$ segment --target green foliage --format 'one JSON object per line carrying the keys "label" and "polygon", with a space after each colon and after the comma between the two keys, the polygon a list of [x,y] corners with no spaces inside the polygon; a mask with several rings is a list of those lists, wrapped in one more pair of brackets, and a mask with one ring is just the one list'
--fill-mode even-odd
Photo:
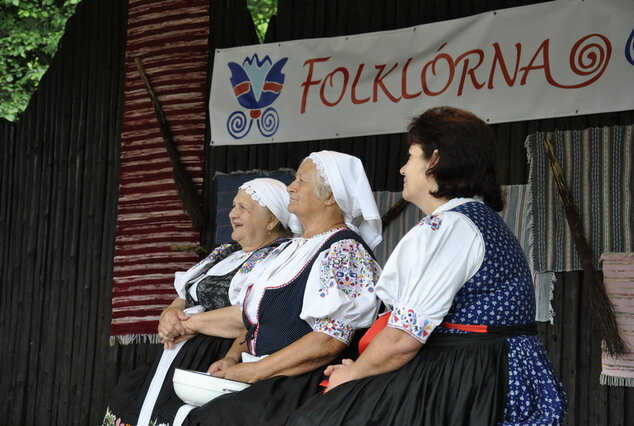
{"label": "green foliage", "polygon": [[247,0],[247,6],[251,13],[260,43],[264,41],[265,36],[270,18],[277,13],[277,0]]}
{"label": "green foliage", "polygon": [[[0,0],[0,116],[14,122],[26,108],[30,100],[58,47],[59,40],[63,34],[67,20],[74,12],[76,5],[82,0]],[[247,6],[251,12],[260,42],[263,42],[270,18],[277,12],[277,0],[247,0]]]}
{"label": "green foliage", "polygon": [[57,49],[59,40],[63,33],[67,19],[71,16],[80,0],[0,0],[0,116],[14,122],[28,104],[29,100],[39,83]]}

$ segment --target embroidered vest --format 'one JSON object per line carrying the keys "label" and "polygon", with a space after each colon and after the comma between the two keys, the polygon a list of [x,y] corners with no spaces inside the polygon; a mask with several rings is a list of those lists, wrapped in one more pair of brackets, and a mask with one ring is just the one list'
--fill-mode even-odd
{"label": "embroidered vest", "polygon": [[[462,324],[493,325],[514,325],[534,322],[535,314],[534,288],[530,271],[524,254],[515,236],[502,220],[499,214],[484,204],[476,202],[467,202],[451,210],[465,215],[479,229],[484,241],[484,259],[478,271],[464,285],[457,293],[450,309],[443,322]],[[461,332],[437,327],[436,332]]]}
{"label": "embroidered vest", "polygon": [[243,320],[247,331],[246,340],[252,352],[257,356],[273,353],[289,345],[313,330],[300,316],[303,305],[303,301],[306,283],[313,264],[320,253],[329,249],[331,245],[339,241],[349,239],[354,240],[362,244],[368,252],[372,254],[371,250],[357,233],[348,229],[344,229],[336,232],[324,242],[296,276],[288,282],[275,287],[266,289],[258,306],[258,323],[251,323],[243,311]]}

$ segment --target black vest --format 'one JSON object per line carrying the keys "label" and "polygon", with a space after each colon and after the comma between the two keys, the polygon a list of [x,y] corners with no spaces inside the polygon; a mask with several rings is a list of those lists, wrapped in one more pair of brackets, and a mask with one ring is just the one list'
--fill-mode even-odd
{"label": "black vest", "polygon": [[246,340],[256,356],[260,356],[273,353],[291,344],[313,330],[300,316],[302,309],[306,283],[313,264],[320,253],[330,248],[332,244],[342,240],[350,239],[361,243],[368,252],[372,254],[371,250],[357,233],[348,229],[343,229],[336,232],[324,242],[296,276],[289,281],[278,286],[266,289],[263,295],[258,308],[258,316],[259,322],[252,324],[243,311],[243,320],[247,331]]}

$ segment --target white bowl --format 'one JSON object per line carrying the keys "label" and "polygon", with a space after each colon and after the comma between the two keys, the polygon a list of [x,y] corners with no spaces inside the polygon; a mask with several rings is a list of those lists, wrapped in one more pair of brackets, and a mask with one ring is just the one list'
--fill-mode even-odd
{"label": "white bowl", "polygon": [[224,394],[238,392],[250,386],[250,384],[216,377],[210,375],[206,372],[195,371],[176,368],[174,372],[173,381],[174,389],[177,396],[186,403],[198,406],[201,406],[219,396]]}

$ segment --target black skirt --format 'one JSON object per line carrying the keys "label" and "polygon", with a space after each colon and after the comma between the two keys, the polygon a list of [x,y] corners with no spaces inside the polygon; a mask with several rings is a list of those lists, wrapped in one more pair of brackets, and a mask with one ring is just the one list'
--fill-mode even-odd
{"label": "black skirt", "polygon": [[[223,426],[278,426],[286,424],[291,413],[309,400],[313,396],[322,393],[324,388],[319,385],[325,378],[323,374],[324,366],[298,376],[276,376],[259,382],[242,391],[232,394],[224,395],[213,400],[206,404],[191,411],[182,426],[218,425]],[[358,341],[366,330],[362,330],[357,333],[348,347],[343,351],[333,363],[340,363],[343,358],[357,359],[358,355]]]}
{"label": "black skirt", "polygon": [[507,381],[507,341],[505,336],[493,335],[475,335],[471,334],[458,334],[433,335],[414,358],[401,368],[390,372],[342,384],[326,394],[314,396],[291,415],[287,424],[294,426],[324,425],[494,425],[503,418]]}
{"label": "black skirt", "polygon": [[[234,340],[204,335],[197,335],[183,345],[170,367],[163,383],[151,417],[152,422],[156,420],[156,424],[165,423],[171,424],[178,409],[183,403],[174,392],[172,380],[175,368],[180,368],[201,371],[206,371],[212,363],[223,357],[231,346]],[[147,365],[135,370],[121,380],[114,389],[109,404],[109,411],[124,424],[136,424],[147,392],[160,360],[160,355],[151,366]]]}

